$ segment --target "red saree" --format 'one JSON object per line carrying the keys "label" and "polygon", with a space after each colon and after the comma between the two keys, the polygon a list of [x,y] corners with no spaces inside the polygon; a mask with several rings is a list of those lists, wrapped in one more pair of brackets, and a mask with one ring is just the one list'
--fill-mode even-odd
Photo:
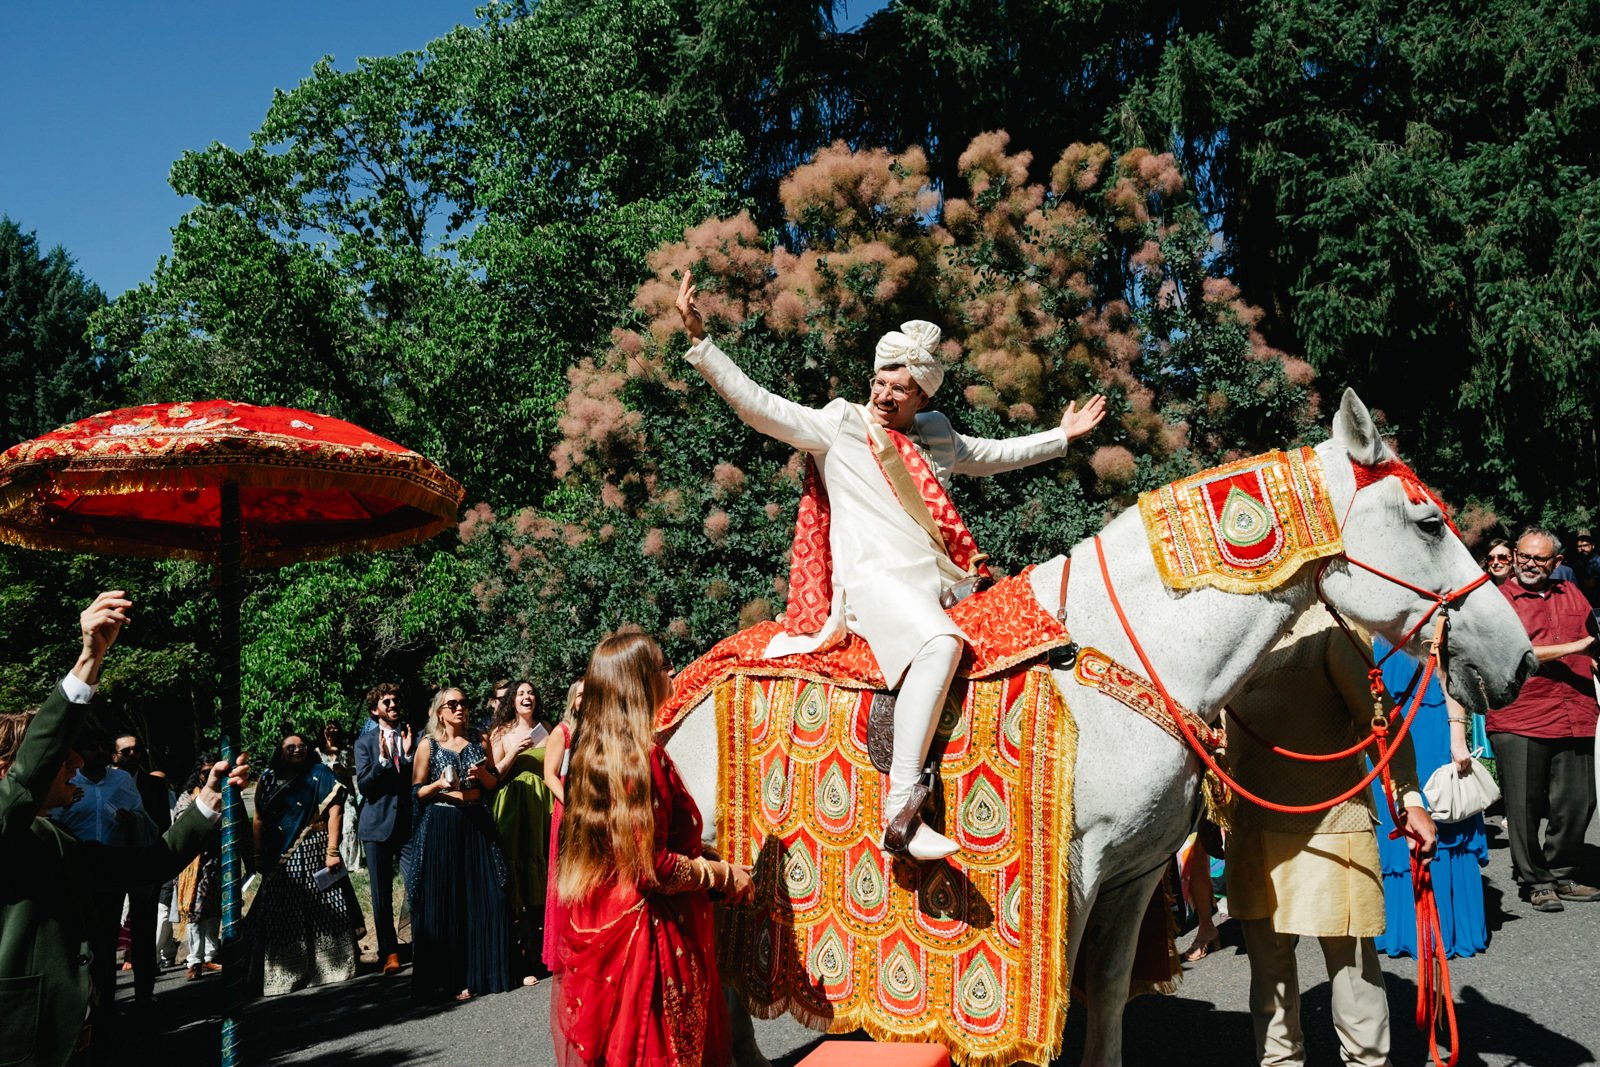
{"label": "red saree", "polygon": [[726,1011],[716,967],[711,903],[705,890],[696,888],[691,862],[701,855],[702,818],[663,749],[652,745],[650,757],[656,825],[656,887],[643,893],[635,886],[614,884],[565,909],[565,926],[556,947],[559,962],[552,995],[551,1028],[559,1067],[719,1067],[729,1061],[730,1049]]}

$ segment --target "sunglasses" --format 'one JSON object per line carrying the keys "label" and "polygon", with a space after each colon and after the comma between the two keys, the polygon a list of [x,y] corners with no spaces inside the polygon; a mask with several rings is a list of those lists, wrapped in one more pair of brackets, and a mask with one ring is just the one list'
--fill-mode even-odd
{"label": "sunglasses", "polygon": [[136,754],[140,751],[138,746],[134,746],[130,747],[119,748],[116,753],[119,755],[131,755]]}
{"label": "sunglasses", "polygon": [[301,743],[287,743],[282,746],[282,751],[287,753],[290,752],[304,751],[308,746]]}
{"label": "sunglasses", "polygon": [[1511,561],[1512,557],[1510,554],[1495,553],[1497,554],[1491,554],[1487,557],[1490,562],[1496,562],[1507,563]]}
{"label": "sunglasses", "polygon": [[468,707],[466,700],[453,699],[449,699],[442,702],[440,708],[460,709],[464,709]]}

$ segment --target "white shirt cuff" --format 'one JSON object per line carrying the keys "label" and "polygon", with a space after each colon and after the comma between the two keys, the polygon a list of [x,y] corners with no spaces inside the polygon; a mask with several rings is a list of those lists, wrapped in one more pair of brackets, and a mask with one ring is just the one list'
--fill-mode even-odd
{"label": "white shirt cuff", "polygon": [[220,822],[220,813],[212,809],[203,799],[201,795],[196,795],[193,806],[197,810],[215,826]]}
{"label": "white shirt cuff", "polygon": [[70,702],[78,704],[86,704],[90,702],[97,688],[83,681],[74,674],[69,673],[62,678],[60,685],[64,694]]}

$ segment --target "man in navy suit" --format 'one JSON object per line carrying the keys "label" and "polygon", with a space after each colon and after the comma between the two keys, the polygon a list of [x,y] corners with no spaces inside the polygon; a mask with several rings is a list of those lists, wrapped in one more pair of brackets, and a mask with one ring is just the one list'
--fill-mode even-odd
{"label": "man in navy suit", "polygon": [[411,781],[415,740],[409,725],[402,726],[397,684],[384,682],[372,688],[367,695],[368,710],[377,727],[361,734],[355,745],[356,781],[363,800],[357,831],[365,851],[378,951],[385,975],[397,973],[401,968],[398,937],[393,916],[392,885],[397,857],[402,871],[409,869],[411,858]]}

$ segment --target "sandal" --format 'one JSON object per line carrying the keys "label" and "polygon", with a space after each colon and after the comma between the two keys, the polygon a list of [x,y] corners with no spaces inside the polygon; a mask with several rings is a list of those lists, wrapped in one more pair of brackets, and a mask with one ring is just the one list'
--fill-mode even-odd
{"label": "sandal", "polygon": [[1211,953],[1220,951],[1221,946],[1220,933],[1214,933],[1210,938],[1203,940],[1197,937],[1181,955],[1181,959],[1185,962],[1198,962]]}

